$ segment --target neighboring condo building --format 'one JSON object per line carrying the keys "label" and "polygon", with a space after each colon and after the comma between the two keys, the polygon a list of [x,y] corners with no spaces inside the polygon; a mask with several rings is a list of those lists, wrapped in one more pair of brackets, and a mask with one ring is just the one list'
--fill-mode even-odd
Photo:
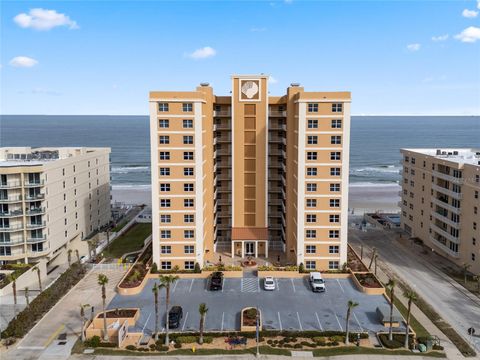
{"label": "neighboring condo building", "polygon": [[400,204],[402,212],[401,220],[402,228],[412,236],[420,239],[429,247],[461,266],[470,264],[469,270],[474,273],[480,273],[480,149],[402,149],[403,167],[402,200]]}
{"label": "neighboring condo building", "polygon": [[79,250],[79,256],[88,254],[88,247],[84,239],[94,231],[108,224],[111,218],[110,197],[110,148],[54,148],[6,147],[0,149],[0,263],[32,263],[45,258],[48,268],[67,262],[68,250],[72,250],[71,255],[72,262],[76,260],[76,250]]}
{"label": "neighboring condo building", "polygon": [[203,83],[192,92],[150,92],[152,185],[153,257],[159,268],[165,270],[177,266],[181,269],[193,269],[196,262],[202,267],[206,262],[217,259],[216,252],[233,258],[258,257],[269,257],[273,251],[286,253],[288,263],[305,264],[307,269],[336,269],[346,262],[347,240],[350,110],[350,92],[306,92],[297,84],[292,84],[284,96],[269,96],[268,75],[233,75],[231,96],[215,96],[209,84]]}

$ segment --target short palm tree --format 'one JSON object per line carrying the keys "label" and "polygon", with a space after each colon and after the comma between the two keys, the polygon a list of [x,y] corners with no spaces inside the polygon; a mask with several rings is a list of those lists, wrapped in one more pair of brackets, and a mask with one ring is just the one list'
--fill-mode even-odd
{"label": "short palm tree", "polygon": [[394,290],[396,283],[397,282],[393,279],[389,279],[389,281],[386,286],[387,288],[390,292],[390,307],[389,326],[389,340],[392,341],[393,339],[393,319],[394,299]]}
{"label": "short palm tree", "polygon": [[205,318],[208,311],[208,308],[207,308],[205,303],[201,303],[199,306],[200,322],[200,326],[199,330],[200,332],[199,339],[199,343],[200,345],[203,344],[203,336],[205,324]]}
{"label": "short palm tree", "polygon": [[9,275],[9,281],[12,282],[12,289],[14,300],[14,304],[17,305],[17,294],[16,283],[17,275],[16,277],[15,273],[13,273]]}
{"label": "short palm tree", "polygon": [[102,295],[102,303],[104,330],[104,340],[108,342],[109,340],[107,329],[106,310],[105,308],[106,304],[106,285],[108,282],[108,278],[107,276],[103,274],[99,274],[98,277],[98,283],[101,287]]}
{"label": "short palm tree", "polygon": [[347,306],[346,325],[346,335],[345,344],[348,345],[349,345],[349,322],[352,310],[360,304],[351,300],[349,300],[347,304],[348,308]]}
{"label": "short palm tree", "polygon": [[155,341],[158,341],[158,319],[159,307],[158,292],[159,288],[157,283],[155,283],[152,289],[153,294],[154,294],[155,314],[155,336],[154,334]]}
{"label": "short palm tree", "polygon": [[69,249],[67,253],[67,259],[69,267],[71,266],[71,259],[72,249]]}
{"label": "short palm tree", "polygon": [[80,306],[80,317],[82,321],[81,340],[84,341],[85,341],[85,326],[87,319],[85,315],[85,308],[87,308],[91,306],[88,304],[83,304],[81,305]]}
{"label": "short palm tree", "polygon": [[165,288],[166,292],[166,328],[165,345],[168,346],[169,344],[169,311],[170,293],[170,289],[173,284],[179,279],[179,277],[174,275],[161,275],[160,278],[160,288]]}
{"label": "short palm tree", "polygon": [[32,269],[37,272],[38,283],[39,287],[39,291],[42,292],[42,286],[41,275],[41,271],[39,267],[37,266],[36,266]]}
{"label": "short palm tree", "polygon": [[372,256],[368,267],[369,271],[370,270],[372,266],[375,256],[376,258],[377,251],[376,247],[373,247],[372,251],[373,250]]}
{"label": "short palm tree", "polygon": [[28,308],[30,302],[29,301],[29,288],[27,287],[25,287],[24,292],[25,297],[26,301],[26,304]]}
{"label": "short palm tree", "polygon": [[471,264],[464,263],[462,269],[463,267],[464,282],[465,286],[467,283],[467,277],[468,271],[471,266]]}
{"label": "short palm tree", "polygon": [[479,292],[480,294],[480,274],[473,277],[475,278],[473,280],[477,282],[477,292]]}
{"label": "short palm tree", "polygon": [[77,262],[78,263],[80,264],[80,259],[79,250],[77,249],[75,249],[75,251]]}
{"label": "short palm tree", "polygon": [[404,295],[408,300],[407,317],[406,322],[405,343],[404,345],[406,349],[409,349],[409,336],[410,324],[411,310],[412,302],[416,301],[417,299],[417,294],[413,291],[409,290],[404,293]]}

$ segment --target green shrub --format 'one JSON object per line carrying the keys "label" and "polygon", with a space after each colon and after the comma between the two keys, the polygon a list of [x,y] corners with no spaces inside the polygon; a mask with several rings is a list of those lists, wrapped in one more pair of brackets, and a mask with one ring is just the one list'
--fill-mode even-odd
{"label": "green shrub", "polygon": [[156,346],[155,344],[150,344],[149,347],[152,351],[155,350]]}
{"label": "green shrub", "polygon": [[84,343],[86,347],[90,347],[95,348],[100,346],[101,340],[99,336],[93,336],[92,338],[85,340],[86,341]]}
{"label": "green shrub", "polygon": [[[345,336],[337,335],[333,335],[335,336],[330,336],[329,339],[331,342],[338,342],[336,343],[344,342],[345,340]],[[350,339],[350,336],[349,337]]]}
{"label": "green shrub", "polygon": [[158,267],[156,263],[153,263],[151,267],[151,273],[157,273],[158,271]]}
{"label": "green shrub", "polygon": [[207,344],[208,344],[212,343],[214,338],[211,336],[204,336],[203,338],[203,342]]}
{"label": "green shrub", "polygon": [[268,341],[267,339],[267,344],[270,345],[272,345],[273,342],[270,338]]}
{"label": "green shrub", "polygon": [[161,352],[165,352],[169,350],[168,346],[162,345],[163,344],[158,344],[158,341],[156,345],[156,350]]}
{"label": "green shrub", "polygon": [[444,349],[444,347],[440,345],[435,344],[435,345],[432,346],[433,351],[434,350],[443,351]]}
{"label": "green shrub", "polygon": [[127,350],[134,351],[137,349],[134,345],[127,345],[126,348]]}
{"label": "green shrub", "polygon": [[176,349],[178,349],[182,348],[182,343],[177,342],[174,344],[174,348]]}
{"label": "green shrub", "polygon": [[305,272],[305,268],[303,263],[300,263],[299,268],[298,266],[298,270],[300,273],[304,273]]}
{"label": "green shrub", "polygon": [[201,269],[199,264],[196,262],[194,268],[194,273],[201,273]]}
{"label": "green shrub", "polygon": [[293,348],[298,349],[302,348],[302,345],[297,343],[298,344],[294,344],[293,347]]}
{"label": "green shrub", "polygon": [[195,336],[177,336],[179,337],[174,338],[176,337],[172,338],[177,343],[184,344],[188,344],[197,342],[197,337]]}
{"label": "green shrub", "polygon": [[338,346],[339,344],[339,342],[338,341],[335,341],[331,342],[331,345],[334,346]]}

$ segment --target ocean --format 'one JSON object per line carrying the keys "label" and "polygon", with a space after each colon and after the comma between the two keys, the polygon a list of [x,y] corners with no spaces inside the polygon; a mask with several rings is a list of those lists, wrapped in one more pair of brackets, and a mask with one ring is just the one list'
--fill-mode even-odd
{"label": "ocean", "polygon": [[[150,156],[148,116],[64,116],[0,115],[0,146],[77,146],[112,147],[111,157],[112,165],[111,173],[113,187],[147,187],[150,182]],[[352,116],[351,129],[350,182],[354,185],[360,186],[374,183],[379,184],[396,184],[400,177],[400,148],[427,147],[480,147],[480,116]]]}

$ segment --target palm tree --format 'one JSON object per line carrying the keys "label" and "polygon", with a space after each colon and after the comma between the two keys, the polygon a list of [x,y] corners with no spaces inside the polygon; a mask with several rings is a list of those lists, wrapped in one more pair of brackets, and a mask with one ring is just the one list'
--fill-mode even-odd
{"label": "palm tree", "polygon": [[370,271],[373,262],[376,255],[377,251],[376,247],[373,247],[372,251],[373,251],[370,263],[369,264],[368,268]]}
{"label": "palm tree", "polygon": [[85,326],[87,319],[85,315],[85,308],[90,307],[90,305],[88,304],[83,304],[81,305],[80,306],[80,317],[82,321],[81,339],[83,343],[84,340],[85,342]]}
{"label": "palm tree", "polygon": [[69,249],[67,253],[67,259],[69,267],[71,266],[71,259],[72,249]]}
{"label": "palm tree", "polygon": [[168,346],[169,344],[169,311],[170,293],[170,289],[173,284],[179,279],[179,277],[174,275],[161,275],[160,278],[160,288],[165,288],[166,292],[166,328],[165,345]]}
{"label": "palm tree", "polygon": [[107,276],[103,274],[99,274],[98,277],[98,283],[101,287],[102,295],[102,306],[103,316],[104,322],[103,320],[104,326],[104,340],[108,342],[109,340],[107,329],[106,310],[105,311],[106,299],[106,285],[108,282],[108,278]]}
{"label": "palm tree", "polygon": [[96,249],[98,245],[98,240],[94,238],[87,241],[89,248],[89,256],[92,261],[95,258],[96,254]]}
{"label": "palm tree", "polygon": [[200,330],[199,340],[199,344],[202,345],[203,343],[203,337],[205,322],[205,317],[208,311],[208,308],[207,308],[205,303],[201,303],[199,306],[200,321],[200,325],[199,332]]}
{"label": "palm tree", "polygon": [[417,294],[413,291],[409,290],[404,293],[404,296],[408,299],[408,303],[407,316],[406,322],[405,343],[405,347],[408,351],[409,347],[409,336],[410,322],[411,310],[412,302],[416,301],[417,299]]}
{"label": "palm tree", "polygon": [[155,341],[158,341],[158,316],[159,308],[158,310],[159,305],[158,294],[159,287],[158,287],[157,283],[155,283],[152,289],[153,294],[154,294],[155,314]]}
{"label": "palm tree", "polygon": [[389,291],[390,289],[390,314],[389,321],[390,325],[389,330],[389,340],[392,341],[393,339],[393,319],[394,299],[394,290],[396,283],[397,282],[393,279],[389,279],[389,281],[386,286]]}
{"label": "palm tree", "polygon": [[38,283],[39,287],[39,291],[42,292],[42,288],[41,273],[40,268],[37,266],[36,266],[32,269],[37,272]]}
{"label": "palm tree", "polygon": [[479,292],[480,294],[480,274],[473,277],[475,278],[473,280],[477,282],[477,292]]}
{"label": "palm tree", "polygon": [[464,263],[463,266],[464,282],[465,286],[467,283],[467,277],[468,271],[471,266],[470,264]]}
{"label": "palm tree", "polygon": [[25,297],[26,301],[27,308],[29,305],[29,288],[27,287],[25,287],[24,292]]}
{"label": "palm tree", "polygon": [[15,273],[13,273],[9,275],[9,279],[11,283],[12,281],[12,289],[14,300],[14,304],[17,305],[17,294],[16,283],[17,275],[16,277]]}
{"label": "palm tree", "polygon": [[349,345],[349,322],[352,310],[360,304],[351,300],[349,300],[347,304],[348,308],[347,307],[346,324],[346,335],[345,344],[348,345]]}
{"label": "palm tree", "polygon": [[75,249],[76,259],[77,257],[77,263],[80,264],[80,259],[79,250],[77,249]]}

